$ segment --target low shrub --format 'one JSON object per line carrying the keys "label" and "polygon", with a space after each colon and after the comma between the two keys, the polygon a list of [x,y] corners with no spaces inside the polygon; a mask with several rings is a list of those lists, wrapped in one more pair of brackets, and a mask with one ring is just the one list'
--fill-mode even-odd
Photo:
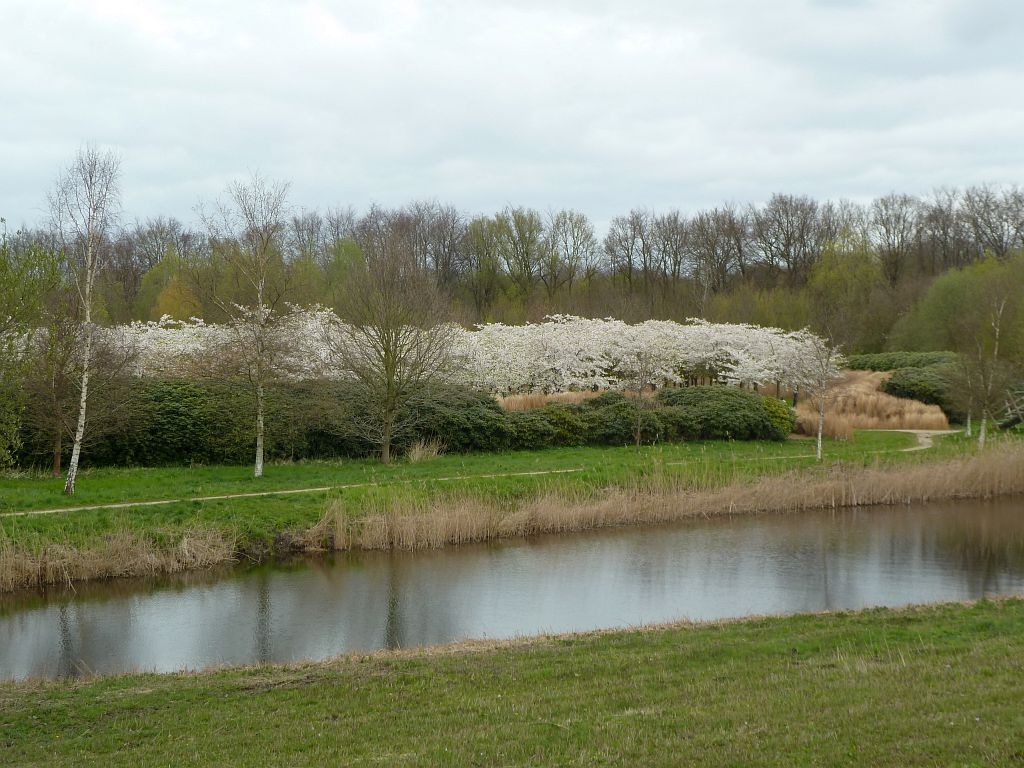
{"label": "low shrub", "polygon": [[563,447],[581,446],[586,444],[588,427],[584,412],[580,407],[561,405],[548,405],[533,412],[546,419],[554,431],[551,445]]}
{"label": "low shrub", "polygon": [[953,394],[946,366],[935,365],[921,368],[900,368],[894,371],[891,377],[881,383],[881,391],[894,396],[918,401],[939,406],[952,419],[957,419],[962,415],[953,400]]}
{"label": "low shrub", "polygon": [[700,425],[692,409],[678,406],[663,406],[657,410],[657,414],[662,430],[662,439],[667,442],[679,442],[699,439],[700,431]]}
{"label": "low shrub", "polygon": [[628,398],[619,391],[609,390],[597,396],[585,401],[582,405],[588,409],[600,409],[628,402]]}
{"label": "low shrub", "polygon": [[794,431],[797,421],[797,415],[793,408],[785,401],[778,398],[770,397],[764,397],[762,403],[767,412],[772,422],[779,430],[784,435],[789,435]]}
{"label": "low shrub", "polygon": [[449,452],[462,453],[481,451],[489,452],[508,450],[515,444],[514,426],[515,418],[508,413],[488,394],[463,387],[435,387],[412,405],[415,410],[414,426],[405,439],[411,442],[420,439],[437,439],[444,442]]}
{"label": "low shrub", "polygon": [[783,440],[789,432],[775,422],[765,403],[766,399],[760,395],[733,387],[721,386],[698,386],[661,390],[656,397],[657,402],[666,406],[677,406],[688,410],[694,420],[698,439],[720,439],[751,440],[756,439]]}
{"label": "low shrub", "polygon": [[[586,415],[586,442],[591,445],[616,446],[635,444],[638,419],[638,411],[635,403],[625,398],[604,407],[589,409]],[[639,412],[640,442],[644,444],[650,444],[662,439],[662,426],[659,416],[659,410],[643,406]]]}
{"label": "low shrub", "polygon": [[511,436],[509,448],[516,450],[537,450],[553,446],[556,434],[556,429],[549,421],[546,414],[536,410],[507,413]]}

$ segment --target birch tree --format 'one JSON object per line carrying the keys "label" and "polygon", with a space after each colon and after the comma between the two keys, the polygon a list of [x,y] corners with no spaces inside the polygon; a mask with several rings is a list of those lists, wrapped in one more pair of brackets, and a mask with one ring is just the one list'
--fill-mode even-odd
{"label": "birch tree", "polygon": [[836,379],[844,360],[837,347],[831,340],[806,332],[799,332],[793,337],[799,337],[801,353],[800,371],[797,377],[802,389],[810,395],[817,409],[818,419],[816,434],[816,460],[821,461],[823,457],[823,433],[826,409],[831,386]]}
{"label": "birch tree", "polygon": [[72,163],[59,175],[49,199],[52,226],[64,252],[65,261],[76,290],[81,328],[81,369],[78,412],[64,493],[71,496],[74,492],[83,440],[87,426],[87,409],[95,328],[93,320],[96,281],[107,256],[105,245],[120,213],[120,159],[114,152],[89,145],[80,149]]}
{"label": "birch tree", "polygon": [[251,388],[255,407],[255,444],[254,477],[262,477],[264,469],[266,386],[277,374],[277,364],[280,353],[279,312],[284,301],[287,278],[282,256],[282,242],[287,226],[289,184],[253,174],[249,180],[232,182],[227,188],[225,196],[208,209],[199,211],[214,243],[209,262],[192,272],[197,288],[205,293],[226,317],[230,342],[222,361],[230,372],[242,375]]}

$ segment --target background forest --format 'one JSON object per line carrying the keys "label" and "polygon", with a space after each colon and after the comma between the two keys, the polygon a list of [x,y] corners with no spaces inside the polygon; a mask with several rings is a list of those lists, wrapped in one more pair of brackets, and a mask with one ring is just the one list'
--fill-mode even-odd
{"label": "background forest", "polygon": [[[990,259],[1006,263],[1024,246],[1024,190],[1018,187],[979,186],[939,190],[925,199],[893,192],[864,205],[846,201],[818,201],[805,196],[778,193],[762,205],[727,204],[697,212],[633,210],[611,220],[601,232],[583,211],[545,211],[511,206],[493,215],[472,215],[440,202],[414,202],[396,210],[373,205],[362,214],[349,207],[324,210],[286,208],[268,236],[275,263],[268,276],[272,293],[283,303],[334,306],[351,272],[381,239],[399,237],[419,265],[431,274],[455,319],[462,323],[536,321],[551,313],[627,320],[703,318],[715,322],[744,322],[793,329],[807,327],[830,336],[848,352],[948,348],[951,340],[934,324],[937,300],[923,301],[939,276]],[[110,230],[101,246],[109,252],[96,279],[96,316],[103,323],[198,317],[214,323],[225,319],[224,308],[210,297],[228,295],[239,275],[218,269],[219,291],[202,291],[189,271],[193,265],[215,261],[232,247],[232,235],[210,225],[216,217],[200,208],[200,222],[192,227],[172,217],[153,218]],[[7,232],[7,247],[14,252],[57,245],[48,229]]]}

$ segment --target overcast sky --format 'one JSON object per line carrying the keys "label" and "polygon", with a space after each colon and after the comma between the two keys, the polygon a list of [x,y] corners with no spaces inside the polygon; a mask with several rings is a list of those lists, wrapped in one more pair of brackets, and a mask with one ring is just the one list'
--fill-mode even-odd
{"label": "overcast sky", "polygon": [[469,212],[491,212],[508,204],[578,208],[600,222],[636,206],[691,210],[726,200],[757,202],[778,191],[863,200],[893,190],[926,194],[933,186],[1024,181],[1024,56],[1020,56],[1024,3],[1019,0],[636,0],[612,3],[596,0],[301,2],[178,0],[0,0],[0,213],[12,226],[44,220],[46,190],[84,141],[112,147],[123,156],[123,207],[128,220],[166,213],[191,222],[196,201],[217,196],[228,182],[255,170],[291,182],[295,207],[394,205],[433,197]]}

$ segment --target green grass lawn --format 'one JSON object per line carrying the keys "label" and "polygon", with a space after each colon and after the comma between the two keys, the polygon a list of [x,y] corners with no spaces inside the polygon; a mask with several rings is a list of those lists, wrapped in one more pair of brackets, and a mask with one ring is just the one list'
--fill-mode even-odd
{"label": "green grass lawn", "polygon": [[[454,454],[415,464],[399,462],[386,466],[371,460],[269,464],[262,479],[253,479],[251,466],[220,466],[84,469],[80,473],[74,497],[63,496],[63,479],[40,475],[0,476],[0,512],[56,508],[85,505],[354,484],[421,481],[450,476],[545,471],[583,468],[588,476],[604,483],[647,469],[654,462],[684,462],[690,465],[813,455],[814,446],[811,440],[791,440],[783,442],[716,442],[665,444],[656,446],[608,448],[566,448],[491,454]],[[904,433],[860,432],[852,442],[830,442],[827,447],[828,458],[848,460],[913,446],[916,438]]]}
{"label": "green grass lawn", "polygon": [[83,682],[0,684],[0,752],[5,766],[103,765],[400,765],[407,766],[619,765],[852,766],[1015,765],[1024,761],[1024,709],[1020,705],[1024,672],[1024,600],[763,619],[713,625],[583,635],[431,653],[406,653],[347,657],[323,664],[239,669],[187,675],[136,675]]}

